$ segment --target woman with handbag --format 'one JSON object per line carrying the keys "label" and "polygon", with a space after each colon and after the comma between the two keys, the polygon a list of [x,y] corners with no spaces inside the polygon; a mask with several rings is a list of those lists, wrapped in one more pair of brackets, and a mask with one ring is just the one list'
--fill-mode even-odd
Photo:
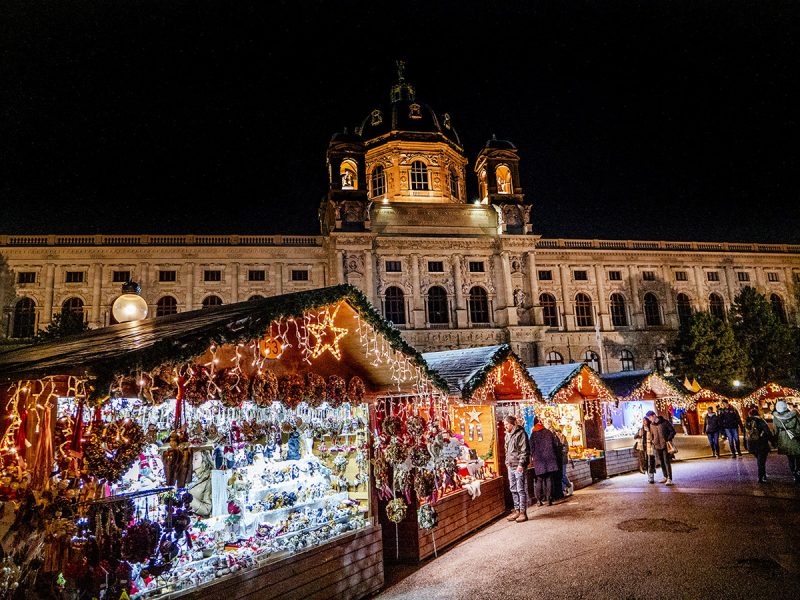
{"label": "woman with handbag", "polygon": [[775,403],[775,411],[772,413],[773,417],[773,423],[777,436],[777,441],[778,453],[787,456],[789,464],[790,471],[794,477],[796,483],[800,484],[800,418],[797,412],[789,409],[785,401],[780,400]]}

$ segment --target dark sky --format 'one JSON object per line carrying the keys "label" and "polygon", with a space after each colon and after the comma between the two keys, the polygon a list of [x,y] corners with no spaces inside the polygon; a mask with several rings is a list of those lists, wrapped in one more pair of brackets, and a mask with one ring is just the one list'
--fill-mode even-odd
{"label": "dark sky", "polygon": [[[325,191],[325,149],[332,132],[357,125],[369,111],[387,100],[396,58],[404,58],[419,99],[451,115],[472,163],[492,132],[520,147],[525,198],[534,203],[534,231],[547,237],[578,237],[800,242],[800,142],[798,119],[800,108],[800,4],[796,2],[609,1],[585,2],[305,2],[194,0],[48,2],[5,3],[0,15],[0,227],[2,233],[60,232],[71,233],[318,233],[316,209]],[[474,175],[469,171],[469,194],[475,195]]]}

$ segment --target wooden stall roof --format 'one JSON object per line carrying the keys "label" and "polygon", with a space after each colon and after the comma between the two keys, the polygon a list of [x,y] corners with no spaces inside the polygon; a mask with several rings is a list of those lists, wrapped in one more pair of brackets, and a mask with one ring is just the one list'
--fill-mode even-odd
{"label": "wooden stall roof", "polygon": [[694,406],[700,402],[720,402],[724,399],[730,401],[732,399],[707,388],[702,388],[695,393],[688,396],[687,402],[690,406]]}
{"label": "wooden stall roof", "polygon": [[[508,361],[514,361],[520,368],[520,373],[535,392],[536,397],[531,400],[541,400],[541,394],[535,382],[528,373],[525,366],[513,351],[508,344],[423,353],[422,356],[431,369],[437,373],[447,384],[450,395],[468,401],[474,391],[478,389],[486,380],[492,370],[504,364]],[[521,390],[515,390],[519,394],[513,399],[522,399]],[[504,392],[504,396],[509,394],[514,395],[512,390]]]}
{"label": "wooden stall roof", "polygon": [[391,374],[385,364],[376,366],[366,359],[357,334],[353,333],[357,318],[368,324],[384,337],[393,349],[403,354],[414,364],[443,392],[448,386],[441,377],[430,369],[420,353],[403,340],[398,330],[381,316],[357,288],[347,284],[180,313],[175,315],[114,325],[0,354],[0,382],[15,379],[69,374],[93,376],[108,382],[117,374],[126,374],[138,369],[150,370],[166,362],[189,361],[204,354],[213,342],[219,345],[243,342],[263,337],[269,331],[272,322],[287,318],[301,318],[303,313],[343,302],[349,307],[340,316],[352,331],[341,343],[343,360],[359,362],[376,384],[391,384]]}
{"label": "wooden stall roof", "polygon": [[763,400],[767,400],[783,398],[800,398],[800,390],[785,386],[774,382],[770,382],[759,388],[750,394],[741,399],[744,404],[755,404]]}
{"label": "wooden stall roof", "polygon": [[676,399],[685,400],[687,394],[682,391],[680,385],[669,378],[651,370],[639,370],[635,371],[624,371],[600,374],[600,377],[606,385],[610,387],[619,400],[627,401],[634,400]]}
{"label": "wooden stall roof", "polygon": [[584,363],[569,363],[562,365],[553,365],[527,368],[528,372],[536,382],[546,402],[558,402],[567,390],[584,399],[594,399],[609,400],[614,399],[614,394],[604,383],[593,369]]}

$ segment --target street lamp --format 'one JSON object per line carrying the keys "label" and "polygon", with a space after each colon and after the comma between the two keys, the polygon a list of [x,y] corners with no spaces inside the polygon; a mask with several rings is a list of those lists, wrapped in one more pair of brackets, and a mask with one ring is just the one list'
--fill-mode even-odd
{"label": "street lamp", "polygon": [[734,387],[738,389],[741,385],[741,381],[737,379],[732,382]]}
{"label": "street lamp", "polygon": [[137,282],[130,281],[123,284],[122,289],[123,294],[118,297],[114,302],[112,306],[112,313],[115,319],[120,323],[139,320],[146,318],[148,311],[148,307],[146,302],[141,296],[141,287]]}

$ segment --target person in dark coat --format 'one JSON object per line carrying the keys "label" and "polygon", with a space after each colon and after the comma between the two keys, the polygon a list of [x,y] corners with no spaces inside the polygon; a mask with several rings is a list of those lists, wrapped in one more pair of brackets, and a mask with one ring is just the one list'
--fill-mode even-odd
{"label": "person in dark coat", "polygon": [[510,521],[523,522],[528,520],[527,515],[528,500],[527,487],[527,469],[529,462],[529,451],[526,432],[522,426],[518,424],[515,416],[509,415],[504,418],[505,438],[505,459],[511,493],[514,505],[514,510],[506,519]]}
{"label": "person in dark coat", "polygon": [[552,492],[553,474],[559,472],[559,465],[560,445],[556,436],[548,429],[543,426],[538,417],[535,417],[529,443],[532,465],[535,470],[535,495],[540,507],[546,499],[549,505],[553,504]]}
{"label": "person in dark coat", "polygon": [[721,428],[719,420],[719,416],[715,414],[713,406],[709,406],[705,416],[704,427],[704,433],[706,433],[709,443],[711,447],[713,456],[720,458],[719,440],[720,430]]}
{"label": "person in dark coat", "polygon": [[745,424],[745,434],[744,439],[746,449],[756,457],[758,469],[758,483],[767,483],[766,470],[766,463],[770,450],[770,443],[774,440],[772,432],[764,419],[760,417],[757,408],[752,408]]}
{"label": "person in dark coat", "polygon": [[643,435],[642,439],[648,462],[648,482],[653,484],[656,466],[660,466],[664,477],[660,482],[669,486],[673,485],[672,480],[671,454],[667,451],[667,443],[672,441],[676,433],[672,424],[666,419],[652,411],[648,411],[645,416],[642,428]]}
{"label": "person in dark coat", "polygon": [[742,458],[739,436],[739,432],[742,427],[741,417],[738,411],[730,405],[727,400],[722,400],[722,407],[719,412],[719,417],[720,425],[728,440],[732,457],[736,458],[738,452],[739,458]]}
{"label": "person in dark coat", "polygon": [[773,418],[773,423],[777,437],[777,445],[778,453],[787,456],[790,471],[793,475],[796,483],[800,484],[800,415],[789,408],[787,403],[783,400],[778,400],[775,405],[775,409],[772,414]]}

